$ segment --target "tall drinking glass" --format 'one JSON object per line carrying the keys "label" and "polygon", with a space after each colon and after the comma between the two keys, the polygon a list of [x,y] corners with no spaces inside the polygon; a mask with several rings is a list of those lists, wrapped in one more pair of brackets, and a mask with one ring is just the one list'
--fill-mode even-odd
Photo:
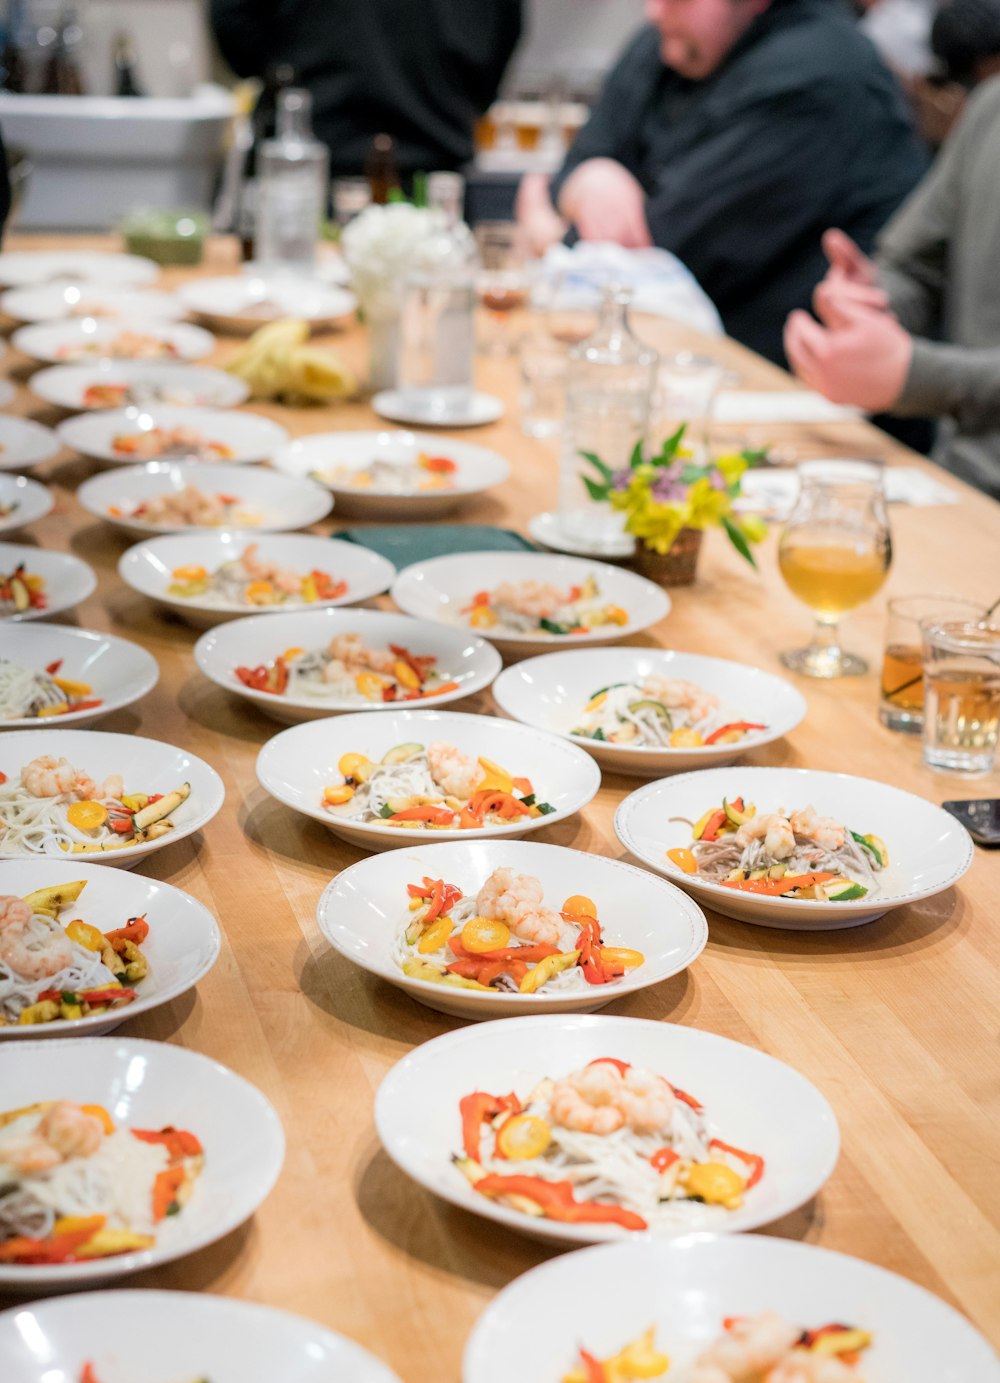
{"label": "tall drinking glass", "polygon": [[779,568],[788,588],[816,614],[816,629],[811,645],[780,654],[783,665],[809,676],[827,678],[861,674],[868,669],[864,660],[841,649],[837,627],[843,614],[870,599],[883,585],[891,560],[891,543],[881,469],[868,463],[811,461],[798,466],[800,485],[799,497],[785,527],[779,544]]}
{"label": "tall drinking glass", "polygon": [[975,602],[956,597],[931,595],[911,595],[889,600],[885,649],[883,660],[879,714],[881,722],[892,730],[920,734],[923,725],[924,707],[923,657],[921,623],[926,620],[969,620],[976,623],[983,612]]}
{"label": "tall drinking glass", "polygon": [[682,423],[686,424],[685,443],[693,450],[695,463],[703,464],[710,453],[712,417],[715,399],[723,379],[723,367],[712,358],[686,352],[663,359],[659,370],[657,391],[653,406],[653,442],[672,434]]}
{"label": "tall drinking glass", "polygon": [[947,619],[922,622],[925,706],[924,719],[924,762],[934,769],[971,774],[989,773],[994,763],[1000,729],[1000,626],[986,622]]}

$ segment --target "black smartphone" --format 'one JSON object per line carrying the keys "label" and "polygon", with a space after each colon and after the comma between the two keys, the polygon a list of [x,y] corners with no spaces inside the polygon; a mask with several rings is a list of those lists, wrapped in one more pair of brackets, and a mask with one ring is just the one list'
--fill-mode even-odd
{"label": "black smartphone", "polygon": [[942,803],[943,808],[963,824],[977,843],[984,845],[1000,845],[1000,798],[989,799],[946,801]]}

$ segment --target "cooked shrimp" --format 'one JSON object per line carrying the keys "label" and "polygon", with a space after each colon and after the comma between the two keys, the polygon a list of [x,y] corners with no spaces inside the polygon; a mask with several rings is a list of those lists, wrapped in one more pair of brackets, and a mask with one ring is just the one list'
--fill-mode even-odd
{"label": "cooked shrimp", "polygon": [[476,908],[478,914],[511,924],[524,915],[539,911],[543,897],[543,887],[539,880],[531,876],[516,874],[508,867],[498,867],[487,879],[477,895]]}
{"label": "cooked shrimp", "polygon": [[764,1376],[763,1383],[864,1383],[864,1379],[858,1374],[856,1369],[833,1356],[819,1354],[806,1350],[793,1349],[790,1353]]}
{"label": "cooked shrimp", "polygon": [[533,618],[549,618],[568,603],[568,594],[549,583],[527,580],[515,583],[503,582],[492,592],[491,603],[497,606],[502,605],[507,606],[516,613]]}
{"label": "cooked shrimp", "polygon": [[15,896],[1,896],[0,901],[0,962],[25,981],[32,982],[54,976],[71,964],[73,955],[71,942],[61,928],[55,928],[40,938],[29,931],[33,915],[31,907]]}
{"label": "cooked shrimp", "polygon": [[719,700],[714,694],[699,687],[691,681],[648,676],[642,684],[642,690],[645,696],[661,702],[670,710],[684,710],[693,721],[699,721],[705,718],[718,708]]}
{"label": "cooked shrimp", "polygon": [[774,1312],[766,1312],[759,1316],[735,1321],[726,1332],[700,1355],[690,1376],[690,1383],[715,1383],[719,1375],[729,1383],[755,1383],[758,1376],[780,1363],[799,1338],[800,1331]]}
{"label": "cooked shrimp", "polygon": [[70,792],[79,776],[68,760],[45,755],[33,759],[21,772],[21,783],[34,797],[54,797]]}
{"label": "cooked shrimp", "polygon": [[795,833],[812,839],[821,848],[832,851],[839,849],[844,845],[846,836],[845,826],[831,817],[818,815],[813,807],[811,805],[792,813],[789,824]]}
{"label": "cooked shrimp", "polygon": [[668,1131],[671,1124],[676,1100],[672,1089],[659,1075],[639,1068],[631,1067],[625,1072],[621,1100],[627,1126],[638,1134],[664,1132]]}
{"label": "cooked shrimp", "polygon": [[523,913],[511,923],[512,930],[522,939],[532,943],[559,944],[562,930],[562,921],[559,914],[552,910],[543,908]]}
{"label": "cooked shrimp", "polygon": [[555,1122],[567,1128],[579,1131],[607,1134],[626,1126],[639,1134],[669,1132],[676,1100],[672,1090],[657,1074],[637,1068],[629,1068],[623,1073],[610,1062],[598,1062],[557,1082],[553,1088],[550,1107]]}
{"label": "cooked shrimp", "polygon": [[90,1157],[97,1151],[104,1136],[104,1126],[99,1118],[84,1111],[80,1106],[67,1101],[57,1101],[49,1108],[31,1133],[9,1141],[0,1150],[0,1160],[26,1174],[50,1170],[73,1157]]}
{"label": "cooked shrimp", "polygon": [[365,645],[363,638],[359,633],[344,633],[334,637],[327,650],[332,659],[338,660],[348,672],[367,670],[388,674],[392,672],[395,660],[394,655],[388,650],[376,650]]}
{"label": "cooked shrimp", "polygon": [[763,838],[765,852],[768,857],[775,859],[788,859],[794,854],[795,844],[793,828],[786,817],[780,813],[770,813],[750,818],[740,826],[736,835],[736,844],[743,848]]}
{"label": "cooked shrimp", "polygon": [[484,777],[484,771],[479,764],[454,746],[442,741],[436,741],[429,744],[427,751],[431,775],[447,795],[466,800],[471,797]]}

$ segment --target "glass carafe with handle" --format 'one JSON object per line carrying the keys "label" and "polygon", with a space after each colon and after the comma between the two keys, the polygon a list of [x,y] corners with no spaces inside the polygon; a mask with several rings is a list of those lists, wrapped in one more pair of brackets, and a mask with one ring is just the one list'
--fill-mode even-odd
{"label": "glass carafe with handle", "polygon": [[838,633],[840,617],[873,597],[884,583],[891,560],[891,542],[881,468],[871,463],[848,461],[812,461],[799,465],[799,496],[779,541],[779,570],[790,590],[813,611],[817,622],[813,641],[809,646],[780,654],[783,665],[807,675],[824,679],[867,672],[867,663],[841,648]]}

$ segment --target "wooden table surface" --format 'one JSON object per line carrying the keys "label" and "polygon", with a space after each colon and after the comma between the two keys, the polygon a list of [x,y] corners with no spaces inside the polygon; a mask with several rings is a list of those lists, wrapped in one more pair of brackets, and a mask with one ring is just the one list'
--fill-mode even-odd
{"label": "wooden table surface", "polygon": [[[287,1159],[276,1189],[251,1222],[215,1246],[133,1280],[136,1285],[207,1290],[293,1309],[353,1338],[387,1361],[407,1383],[457,1381],[462,1348],[479,1313],[498,1290],[554,1251],[439,1201],[399,1172],[380,1148],[372,1118],[373,1094],[386,1071],[415,1045],[458,1026],[335,955],[317,930],[315,904],[329,878],[362,856],[323,828],[269,799],[254,777],[258,748],[281,727],[199,676],[190,654],[197,632],[157,611],[118,581],[115,567],[128,539],[87,515],[74,500],[75,487],[98,468],[65,452],[35,471],[56,493],[56,509],[17,540],[71,551],[96,568],[98,591],[65,620],[139,642],[160,661],[161,679],[153,694],[98,726],[179,744],[213,764],[226,782],[226,806],[204,833],[161,850],[138,869],[189,891],[213,911],[224,929],[222,958],[193,993],[121,1026],[119,1034],[178,1043],[212,1056],[254,1082],[279,1110],[287,1136]],[[603,1012],[692,1025],[753,1045],[795,1066],[831,1100],[844,1146],[836,1171],[814,1202],[763,1231],[844,1251],[899,1272],[958,1306],[1000,1347],[1000,853],[980,850],[960,886],[855,930],[801,935],[740,924],[709,913],[709,946],[690,971],[643,993],[616,1000]],[[786,739],[747,756],[750,763],[846,771],[883,779],[932,800],[998,793],[1000,776],[966,782],[922,767],[919,742],[879,725],[877,672],[887,596],[930,591],[959,593],[989,603],[1000,594],[1000,507],[951,480],[962,500],[959,506],[892,510],[894,562],[881,596],[845,621],[845,643],[871,660],[868,676],[829,683],[795,679],[809,700],[808,718]],[[717,531],[707,537],[698,584],[675,592],[668,620],[634,642],[731,657],[780,673],[779,650],[806,641],[812,617],[785,589],[776,568],[774,534],[762,546],[758,575],[748,570]],[[525,438],[518,427],[516,367],[507,360],[479,360],[477,382],[509,403],[501,422],[459,435],[502,451],[514,468],[508,486],[463,508],[462,519],[524,528],[530,515],[555,504],[555,446]],[[802,457],[849,455],[926,465],[866,424],[731,429],[733,441],[774,442]],[[609,774],[587,810],[533,838],[617,858],[625,855],[611,828],[614,808],[639,782]],[[374,426],[367,403],[301,411],[253,405],[298,433]],[[710,346],[752,388],[790,388],[788,377],[731,342]],[[59,417],[22,387],[32,367],[15,352],[0,367],[20,385],[10,410],[53,423]],[[645,319],[641,332],[666,349],[699,344],[691,333]],[[363,375],[366,344],[359,328],[329,340]],[[211,246],[203,274],[230,270],[233,250],[223,241]],[[485,692],[455,708],[494,712]],[[64,244],[35,238],[6,248]],[[332,516],[314,531],[336,531]],[[186,276],[170,270],[161,287]],[[234,345],[220,340],[220,361]]]}

